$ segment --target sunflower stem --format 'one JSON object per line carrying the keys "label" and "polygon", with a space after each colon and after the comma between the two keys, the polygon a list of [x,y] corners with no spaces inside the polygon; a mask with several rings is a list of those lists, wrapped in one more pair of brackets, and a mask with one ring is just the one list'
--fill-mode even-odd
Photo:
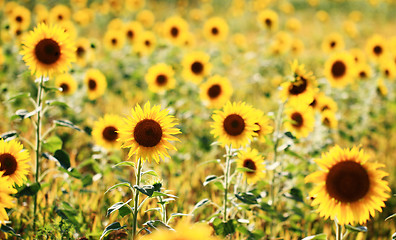
{"label": "sunflower stem", "polygon": [[343,238],[342,229],[342,225],[338,224],[337,220],[336,222],[335,220],[336,230],[336,240],[342,240]]}
{"label": "sunflower stem", "polygon": [[225,179],[224,186],[225,184],[224,203],[224,216],[223,218],[224,222],[227,222],[227,212],[228,188],[229,178],[230,164],[231,148],[232,148],[231,143],[230,146],[227,148],[226,146],[226,164],[225,175]]}
{"label": "sunflower stem", "polygon": [[[38,113],[37,111],[36,141],[36,149],[35,147],[36,153],[36,165],[35,178],[35,182],[38,183],[39,181],[39,169],[40,163],[41,133],[41,112],[42,98],[43,80],[43,76],[41,76],[38,88],[37,101]],[[38,196],[37,192],[34,196],[33,226],[34,235],[36,232],[36,227],[37,199],[37,194]]]}
{"label": "sunflower stem", "polygon": [[[133,239],[137,238],[136,237],[137,219],[138,210],[139,196],[139,191],[136,189],[135,193],[134,206],[133,222],[132,235]],[[137,172],[136,179],[136,185],[138,186],[140,185],[141,175],[142,163],[140,157],[138,160]]]}

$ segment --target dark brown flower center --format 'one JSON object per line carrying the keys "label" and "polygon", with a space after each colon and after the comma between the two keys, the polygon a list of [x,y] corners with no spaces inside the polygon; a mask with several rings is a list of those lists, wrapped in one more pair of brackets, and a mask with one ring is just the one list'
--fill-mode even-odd
{"label": "dark brown flower center", "polygon": [[63,15],[58,15],[58,20],[63,20]]}
{"label": "dark brown flower center", "polygon": [[213,85],[208,89],[207,93],[209,97],[213,99],[218,97],[221,94],[222,90],[220,85],[219,84],[215,84]]}
{"label": "dark brown flower center", "polygon": [[171,36],[176,38],[179,34],[179,29],[176,27],[172,27],[170,31],[171,35]]}
{"label": "dark brown flower center", "polygon": [[37,59],[42,63],[49,65],[55,63],[59,59],[61,54],[60,49],[60,47],[58,43],[52,39],[41,39],[43,40],[39,41],[35,47],[35,54]]}
{"label": "dark brown flower center", "polygon": [[153,147],[155,146],[161,141],[163,132],[161,127],[159,123],[153,120],[149,119],[145,119],[137,123],[134,130],[134,138],[139,145],[146,147]]}
{"label": "dark brown flower center", "polygon": [[85,54],[85,49],[83,47],[79,46],[80,47],[77,47],[76,53],[78,57],[82,58]]}
{"label": "dark brown flower center", "polygon": [[245,168],[249,168],[248,169],[253,171],[246,171],[246,174],[254,174],[254,173],[257,169],[256,165],[254,161],[250,159],[245,159],[243,163],[243,167]]}
{"label": "dark brown flower center", "polygon": [[339,201],[348,203],[357,201],[362,198],[368,193],[370,186],[370,179],[366,169],[360,164],[354,161],[349,160],[347,161],[339,162],[330,169],[327,175],[326,180],[326,189],[330,197],[334,198]]}
{"label": "dark brown flower center", "polygon": [[226,133],[232,136],[237,136],[241,134],[244,131],[245,127],[245,122],[243,118],[240,115],[236,114],[229,114],[225,119],[223,123],[223,127]]}
{"label": "dark brown flower center", "polygon": [[22,16],[18,16],[14,19],[18,22],[21,23],[23,20]]}
{"label": "dark brown flower center", "polygon": [[327,117],[322,120],[324,121],[322,121],[325,126],[330,127],[331,126],[331,122],[330,121]]}
{"label": "dark brown flower center", "polygon": [[346,66],[344,62],[340,61],[337,61],[333,63],[331,70],[332,75],[336,78],[339,78],[343,76],[346,72]]}
{"label": "dark brown flower center", "polygon": [[269,18],[265,19],[265,22],[266,26],[271,27],[272,26],[272,22],[271,19],[267,19]]}
{"label": "dark brown flower center", "polygon": [[133,39],[134,36],[134,32],[132,30],[128,30],[127,33],[127,37],[131,39]]}
{"label": "dark brown flower center", "polygon": [[293,125],[293,126],[297,128],[299,128],[303,126],[303,115],[302,117],[301,113],[297,112],[295,112],[291,115],[291,119],[295,122],[291,124]]}
{"label": "dark brown flower center", "polygon": [[148,47],[152,44],[151,43],[149,40],[145,40],[144,44]]}
{"label": "dark brown flower center", "polygon": [[193,73],[199,75],[197,74],[201,74],[204,68],[204,66],[201,62],[195,61],[191,66],[191,70]]}
{"label": "dark brown flower center", "polygon": [[361,71],[359,74],[360,77],[362,78],[366,78],[367,76],[366,72],[365,71]]}
{"label": "dark brown flower center", "polygon": [[377,46],[374,47],[373,50],[376,55],[381,55],[383,50],[382,47],[377,45]]}
{"label": "dark brown flower center", "polygon": [[330,47],[333,48],[336,46],[336,42],[332,41],[330,44]]}
{"label": "dark brown flower center", "polygon": [[387,68],[384,72],[385,76],[389,77],[390,73],[388,69]]}
{"label": "dark brown flower center", "polygon": [[219,32],[218,28],[217,27],[213,27],[211,30],[211,32],[213,35],[217,35]]}
{"label": "dark brown flower center", "polygon": [[4,176],[12,175],[16,170],[18,165],[16,160],[14,156],[8,153],[4,153],[0,155],[0,171],[5,171],[3,175]]}
{"label": "dark brown flower center", "polygon": [[160,85],[161,86],[166,84],[167,82],[167,76],[163,74],[161,74],[157,76],[156,81],[157,85]]}
{"label": "dark brown flower center", "polygon": [[315,98],[314,99],[314,100],[308,105],[314,108],[317,104],[317,102]]}
{"label": "dark brown flower center", "polygon": [[259,134],[261,130],[261,125],[257,122],[258,123],[254,123],[260,128],[258,130],[254,130],[255,133]]}
{"label": "dark brown flower center", "polygon": [[307,88],[307,80],[303,77],[301,75],[300,80],[293,82],[292,83],[289,87],[289,93],[292,95],[300,95],[298,94],[304,93]]}
{"label": "dark brown flower center", "polygon": [[95,80],[93,79],[89,79],[88,82],[88,86],[90,90],[95,90],[97,86],[97,84]]}
{"label": "dark brown flower center", "polygon": [[60,85],[60,89],[61,88],[63,93],[67,93],[70,89],[69,85],[67,83],[63,83]]}
{"label": "dark brown flower center", "polygon": [[116,45],[117,43],[117,39],[116,38],[112,38],[111,41],[112,45]]}
{"label": "dark brown flower center", "polygon": [[102,135],[105,140],[110,142],[114,142],[118,137],[117,128],[116,128],[112,126],[107,126],[109,127],[104,128],[102,132]]}

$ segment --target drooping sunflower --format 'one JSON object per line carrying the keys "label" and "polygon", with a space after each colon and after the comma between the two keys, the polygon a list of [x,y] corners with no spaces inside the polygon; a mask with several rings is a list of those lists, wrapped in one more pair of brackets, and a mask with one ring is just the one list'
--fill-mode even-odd
{"label": "drooping sunflower", "polygon": [[321,217],[333,219],[337,218],[339,225],[360,223],[364,224],[370,217],[375,215],[375,210],[382,212],[381,207],[385,206],[384,202],[389,196],[386,192],[390,190],[386,181],[381,179],[389,174],[377,169],[385,166],[382,164],[369,162],[369,155],[362,150],[356,147],[349,149],[342,149],[337,145],[329,150],[327,153],[323,153],[320,159],[315,160],[322,170],[313,173],[305,178],[305,182],[312,182],[318,185],[309,193],[314,199],[311,206],[318,206],[317,210]]}
{"label": "drooping sunflower", "polygon": [[261,26],[269,30],[273,31],[277,29],[279,20],[278,19],[278,14],[274,11],[270,9],[267,9],[260,12],[257,17],[257,20],[260,25]]}
{"label": "drooping sunflower", "polygon": [[182,64],[183,68],[182,75],[185,79],[191,81],[195,83],[200,83],[204,77],[210,74],[212,68],[212,64],[209,62],[210,56],[204,52],[199,52],[195,51],[188,54],[183,57]]}
{"label": "drooping sunflower", "polygon": [[119,141],[122,142],[122,148],[130,148],[128,155],[130,159],[134,154],[136,160],[140,158],[143,162],[147,159],[150,163],[153,159],[158,163],[166,157],[170,157],[167,149],[177,150],[169,141],[180,141],[173,135],[181,133],[179,129],[174,127],[177,124],[174,117],[168,114],[168,110],[161,110],[161,106],[158,105],[151,107],[149,102],[147,102],[143,109],[138,105],[133,109],[131,111],[131,115],[126,119],[124,119],[124,123],[121,127],[119,132],[120,136]]}
{"label": "drooping sunflower", "polygon": [[58,4],[51,9],[49,13],[49,19],[51,24],[55,24],[59,23],[63,21],[69,21],[71,16],[71,12],[70,8],[65,5],[61,4]]}
{"label": "drooping sunflower", "polygon": [[7,142],[3,140],[0,140],[0,172],[2,172],[2,178],[7,178],[10,182],[14,183],[19,186],[23,184],[27,180],[26,176],[28,173],[31,166],[29,166],[30,156],[28,151],[23,149],[23,145],[16,140],[12,140]]}
{"label": "drooping sunflower", "polygon": [[355,66],[354,61],[351,55],[347,53],[336,53],[327,60],[325,64],[325,70],[324,68],[326,78],[330,82],[331,86],[341,88],[345,86],[353,81],[355,76]]}
{"label": "drooping sunflower", "polygon": [[273,129],[273,128],[270,124],[270,120],[264,113],[264,112],[258,109],[255,109],[256,115],[257,116],[256,119],[255,124],[259,127],[258,130],[253,131],[258,134],[257,135],[258,140],[263,141],[265,140],[265,136],[266,136],[271,133],[272,133]]}
{"label": "drooping sunflower", "polygon": [[84,82],[87,87],[88,94],[88,98],[91,100],[97,99],[99,97],[103,95],[107,87],[107,83],[106,78],[102,72],[100,70],[96,69],[88,69],[85,75]]}
{"label": "drooping sunflower", "polygon": [[24,55],[23,58],[30,70],[38,76],[50,76],[56,73],[65,72],[75,59],[75,48],[73,42],[70,41],[69,36],[63,29],[57,26],[48,26],[45,24],[41,23],[24,38],[21,54]]}
{"label": "drooping sunflower", "polygon": [[178,45],[182,45],[182,36],[188,32],[189,26],[186,20],[178,16],[174,16],[167,18],[163,24],[162,30],[165,38],[169,40],[174,44]]}
{"label": "drooping sunflower", "polygon": [[254,132],[260,128],[255,124],[256,118],[256,113],[252,107],[243,102],[233,103],[227,102],[223,109],[224,110],[216,110],[212,116],[212,118],[214,121],[211,125],[211,134],[216,138],[218,138],[218,140],[222,146],[228,145],[232,145],[232,147],[237,148],[242,146],[246,146],[253,137],[258,135]]}
{"label": "drooping sunflower", "polygon": [[232,96],[233,90],[232,86],[229,80],[225,77],[223,77],[219,75],[215,75],[215,76],[210,77],[207,81],[200,86],[200,97],[202,101],[203,99],[204,104],[211,108],[221,108],[230,98]]}
{"label": "drooping sunflower", "polygon": [[117,140],[119,136],[118,130],[119,131],[122,125],[122,119],[120,116],[112,114],[106,114],[104,117],[94,122],[92,133],[92,135],[97,145],[99,145],[107,149],[112,149],[121,147],[121,143]]}
{"label": "drooping sunflower", "polygon": [[118,50],[122,49],[125,43],[125,36],[122,31],[114,30],[108,30],[105,34],[103,38],[103,40],[105,48],[112,51],[113,50]]}
{"label": "drooping sunflower", "polygon": [[13,194],[17,193],[17,191],[13,186],[12,182],[9,181],[6,177],[0,176],[0,200],[1,198],[0,205],[0,226],[10,219],[9,218],[5,208],[12,208],[16,206],[14,202],[14,198],[9,194]]}
{"label": "drooping sunflower", "polygon": [[264,169],[265,171],[264,159],[259,153],[256,149],[247,148],[246,150],[238,152],[237,161],[237,168],[241,170],[246,178],[248,184],[254,184],[259,180],[264,178],[265,174]]}
{"label": "drooping sunflower", "polygon": [[204,25],[203,29],[203,33],[206,38],[207,39],[212,42],[220,42],[226,40],[229,31],[229,27],[227,23],[223,18],[219,17],[212,17],[207,20]]}
{"label": "drooping sunflower", "polygon": [[9,17],[9,18],[11,25],[17,28],[22,30],[26,30],[30,25],[31,21],[31,15],[30,10],[22,6],[17,6],[12,12],[12,13]]}
{"label": "drooping sunflower", "polygon": [[328,110],[326,110],[321,113],[321,120],[322,124],[329,128],[333,129],[337,128],[338,124],[338,121],[335,115],[335,112]]}
{"label": "drooping sunflower", "polygon": [[291,66],[293,77],[292,81],[285,82],[281,86],[282,89],[280,93],[282,101],[286,101],[288,98],[292,101],[298,101],[302,104],[308,104],[312,102],[314,97],[314,91],[315,79],[312,72],[306,72],[304,64],[299,64],[297,60],[294,60]]}
{"label": "drooping sunflower", "polygon": [[69,74],[68,73],[64,73],[64,74],[57,75],[55,79],[55,86],[61,89],[61,92],[59,92],[63,95],[71,95],[76,91],[77,87],[77,83],[75,79]]}
{"label": "drooping sunflower", "polygon": [[144,30],[142,24],[136,21],[130,21],[132,22],[128,22],[125,26],[125,30],[126,38],[130,43],[134,43],[140,34]]}
{"label": "drooping sunflower", "polygon": [[133,51],[137,53],[142,56],[150,55],[154,50],[156,47],[157,42],[156,37],[154,33],[150,31],[143,31],[137,39],[133,47]]}
{"label": "drooping sunflower", "polygon": [[314,115],[314,111],[307,105],[296,102],[290,102],[285,112],[287,116],[287,120],[284,124],[286,129],[291,132],[298,138],[302,138],[306,137],[313,131],[314,127],[315,120]]}
{"label": "drooping sunflower", "polygon": [[366,51],[369,56],[374,60],[377,61],[381,59],[385,54],[386,50],[387,52],[386,46],[386,42],[383,36],[376,34],[375,34],[367,40],[366,45]]}
{"label": "drooping sunflower", "polygon": [[174,78],[174,71],[171,66],[168,65],[164,63],[159,63],[149,68],[145,76],[145,79],[147,83],[150,90],[157,93],[161,93],[167,90],[172,89],[175,87],[176,80]]}
{"label": "drooping sunflower", "polygon": [[331,33],[325,37],[322,43],[322,49],[325,53],[329,53],[339,51],[344,49],[345,45],[342,35],[338,33],[334,32],[335,33]]}

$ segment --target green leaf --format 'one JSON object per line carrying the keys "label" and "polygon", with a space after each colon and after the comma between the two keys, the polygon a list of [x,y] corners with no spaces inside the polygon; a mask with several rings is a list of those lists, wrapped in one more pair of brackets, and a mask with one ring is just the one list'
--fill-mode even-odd
{"label": "green leaf", "polygon": [[159,220],[151,220],[146,222],[142,225],[148,226],[155,229],[162,228],[170,230],[174,230],[174,229],[170,227],[170,226],[163,222]]}
{"label": "green leaf", "polygon": [[247,168],[243,167],[241,168],[237,168],[236,170],[240,172],[254,172],[254,170]]}
{"label": "green leaf", "polygon": [[114,189],[118,187],[127,187],[132,188],[131,184],[127,182],[122,182],[124,183],[119,183],[114,185],[107,190],[104,194],[105,194]]}
{"label": "green leaf", "polygon": [[393,214],[387,217],[385,220],[386,221],[392,218],[396,217],[396,213],[394,214]]}
{"label": "green leaf", "polygon": [[100,238],[101,239],[111,232],[113,231],[122,229],[126,227],[126,225],[122,226],[121,226],[119,222],[115,222],[111,224],[106,227],[103,232]]}
{"label": "green leaf", "polygon": [[294,136],[293,135],[291,132],[286,132],[283,134],[291,139],[293,139],[293,140],[297,138]]}
{"label": "green leaf", "polygon": [[319,234],[306,237],[301,240],[327,240],[327,235],[322,233],[323,234]]}
{"label": "green leaf", "polygon": [[213,227],[217,235],[221,235],[225,237],[226,236],[235,233],[236,227],[238,225],[236,220],[235,219],[231,219],[226,222],[223,222],[223,220],[219,218],[215,218],[213,222]]}
{"label": "green leaf", "polygon": [[38,113],[41,109],[40,107],[30,112],[28,112],[28,111],[24,109],[20,109],[15,112],[15,114],[12,118],[15,119],[15,117],[14,116],[16,116],[22,119],[30,118],[31,117]]}
{"label": "green leaf", "polygon": [[65,169],[61,167],[59,167],[60,170],[68,174],[69,176],[79,179],[82,177],[81,174],[82,173],[79,173],[77,169],[73,168]]}
{"label": "green leaf", "polygon": [[144,172],[143,171],[142,176],[147,174],[155,177],[158,177],[158,174],[153,170],[149,170]]}
{"label": "green leaf", "polygon": [[79,229],[80,225],[75,216],[77,216],[77,210],[68,203],[66,202],[62,202],[59,207],[55,207],[55,212],[63,219],[69,222]]}
{"label": "green leaf", "polygon": [[6,132],[0,135],[0,138],[4,140],[15,137],[19,134],[15,131],[8,131],[10,132]]}
{"label": "green leaf", "polygon": [[270,205],[264,202],[261,202],[260,205],[260,209],[261,209],[266,212],[272,213],[275,212],[274,208]]}
{"label": "green leaf", "polygon": [[67,170],[68,169],[71,167],[69,155],[64,151],[60,149],[57,149],[54,154],[54,158],[58,161],[61,166],[62,167]]}
{"label": "green leaf", "polygon": [[113,204],[109,209],[108,207],[107,213],[107,217],[112,213],[115,211],[119,210],[119,214],[123,217],[133,212],[132,211],[128,206],[125,206],[133,199],[129,199],[128,201],[124,203],[125,202],[120,202]]}
{"label": "green leaf", "polygon": [[305,158],[297,153],[291,150],[289,149],[291,148],[286,148],[284,152],[289,155],[300,159],[303,160],[305,160]]}
{"label": "green leaf", "polygon": [[58,106],[62,108],[69,108],[69,106],[64,102],[53,100],[50,100],[46,101],[46,104],[50,106]]}
{"label": "green leaf", "polygon": [[145,185],[141,187],[137,185],[134,185],[135,190],[136,189],[145,195],[150,196],[148,197],[152,197],[152,196],[154,192],[154,186],[152,185]]}
{"label": "green leaf", "polygon": [[15,196],[18,198],[22,196],[33,196],[39,191],[41,187],[40,183],[32,183],[34,184],[26,185],[21,189],[17,192]]}
{"label": "green leaf", "polygon": [[250,192],[245,192],[247,193],[235,194],[235,195],[238,199],[244,203],[249,204],[255,204],[259,203],[257,201],[257,197],[253,194]]}
{"label": "green leaf", "polygon": [[83,187],[86,187],[92,184],[93,183],[93,179],[91,174],[86,174],[88,175],[83,176],[81,180],[83,184]]}
{"label": "green leaf", "polygon": [[164,197],[177,198],[177,196],[173,195],[160,192],[156,191],[154,191],[152,195],[152,197],[160,197],[158,196]]}
{"label": "green leaf", "polygon": [[82,131],[79,127],[78,127],[68,120],[55,120],[52,122],[54,122],[56,126],[61,126],[70,128],[75,130],[83,132]]}
{"label": "green leaf", "polygon": [[18,233],[17,235],[15,231],[12,227],[2,224],[0,230],[7,233],[11,234],[13,236],[20,237],[20,236]]}
{"label": "green leaf", "polygon": [[289,193],[284,193],[283,195],[287,198],[292,199],[299,202],[303,202],[303,195],[301,190],[297,188],[292,188]]}
{"label": "green leaf", "polygon": [[59,137],[55,136],[51,136],[44,141],[42,146],[44,151],[55,152],[57,150],[62,148],[62,141]]}
{"label": "green leaf", "polygon": [[125,161],[121,162],[113,166],[114,169],[114,167],[123,166],[130,166],[135,167],[135,163],[130,161]]}
{"label": "green leaf", "polygon": [[367,232],[367,227],[363,226],[352,226],[347,224],[346,226],[345,224],[345,228],[353,232]]}
{"label": "green leaf", "polygon": [[224,191],[225,188],[224,187],[222,182],[217,181],[212,184],[214,185],[220,190]]}
{"label": "green leaf", "polygon": [[22,92],[24,93],[20,93],[6,100],[7,102],[15,100],[19,98],[25,98],[30,96],[30,93],[26,92]]}
{"label": "green leaf", "polygon": [[208,176],[207,176],[203,184],[203,186],[205,186],[211,182],[217,179],[218,177],[214,175],[210,175]]}
{"label": "green leaf", "polygon": [[203,199],[196,204],[191,212],[193,212],[197,209],[211,202],[209,199]]}

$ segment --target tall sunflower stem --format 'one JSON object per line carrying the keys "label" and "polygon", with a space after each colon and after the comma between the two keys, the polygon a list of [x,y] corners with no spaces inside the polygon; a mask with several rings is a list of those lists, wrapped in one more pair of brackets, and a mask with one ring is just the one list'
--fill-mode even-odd
{"label": "tall sunflower stem", "polygon": [[[135,191],[134,208],[133,220],[132,237],[134,239],[136,239],[137,229],[137,216],[138,212],[139,196],[139,190],[136,189]],[[138,160],[137,172],[136,179],[136,185],[138,186],[140,185],[141,175],[142,163],[140,157]]]}
{"label": "tall sunflower stem", "polygon": [[335,222],[336,228],[336,240],[343,240],[342,227],[342,225],[338,224],[336,220]]}
{"label": "tall sunflower stem", "polygon": [[[35,149],[36,153],[36,165],[35,178],[35,182],[38,183],[39,182],[39,178],[40,172],[39,173],[40,167],[40,162],[41,142],[41,117],[42,111],[41,113],[42,101],[43,80],[43,76],[41,76],[38,88],[37,101],[36,100],[38,110],[37,112],[36,141],[36,145]],[[38,196],[37,192],[34,197],[33,226],[33,230],[35,234],[36,232],[36,227],[37,199],[37,194]]]}
{"label": "tall sunflower stem", "polygon": [[226,146],[226,164],[225,175],[225,179],[224,186],[225,184],[224,203],[224,214],[223,221],[226,222],[227,222],[227,209],[228,193],[229,181],[230,163],[230,156],[232,151],[231,150],[232,146],[231,145],[227,148]]}

